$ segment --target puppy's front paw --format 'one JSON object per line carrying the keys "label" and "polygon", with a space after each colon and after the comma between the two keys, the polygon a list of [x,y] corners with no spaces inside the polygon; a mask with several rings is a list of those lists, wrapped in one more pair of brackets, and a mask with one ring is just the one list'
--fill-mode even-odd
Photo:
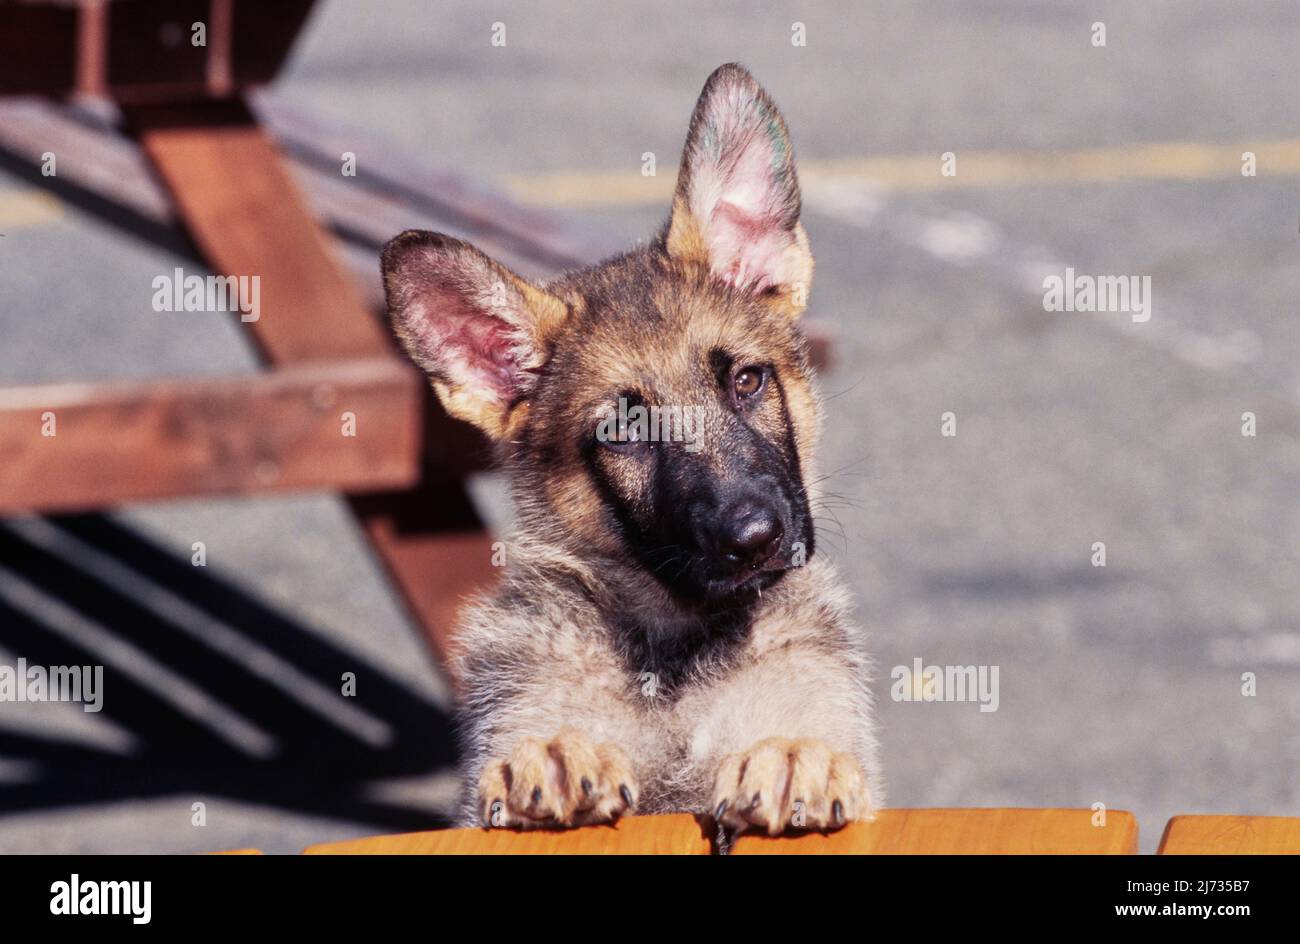
{"label": "puppy's front paw", "polygon": [[839,829],[849,821],[872,818],[865,777],[856,759],[848,753],[834,753],[828,745],[818,740],[770,738],[759,742],[746,751],[729,756],[722,763],[716,777],[713,802],[715,818],[736,832],[755,827],[775,836],[789,827],[811,830]]}
{"label": "puppy's front paw", "polygon": [[533,737],[520,740],[508,758],[491,761],[481,774],[478,787],[479,813],[483,824],[489,827],[568,827],[613,821],[635,807],[638,794],[630,763],[622,750],[610,743],[593,744],[587,736],[573,729],[564,729],[547,743]]}

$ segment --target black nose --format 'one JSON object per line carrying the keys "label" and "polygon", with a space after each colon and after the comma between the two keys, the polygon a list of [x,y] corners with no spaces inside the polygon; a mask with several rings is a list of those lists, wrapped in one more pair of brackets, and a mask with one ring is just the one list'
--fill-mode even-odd
{"label": "black nose", "polygon": [[720,516],[719,529],[717,539],[719,552],[728,563],[737,566],[759,566],[773,556],[779,548],[784,531],[779,517],[771,507],[752,499],[743,499],[727,507]]}

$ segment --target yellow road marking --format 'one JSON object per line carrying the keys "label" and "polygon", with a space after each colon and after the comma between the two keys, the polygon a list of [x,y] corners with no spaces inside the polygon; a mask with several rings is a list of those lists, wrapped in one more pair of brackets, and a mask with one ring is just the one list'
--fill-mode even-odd
{"label": "yellow road marking", "polygon": [[63,213],[63,204],[58,198],[44,190],[33,189],[29,190],[0,190],[0,233],[24,227],[44,225],[60,218]]}
{"label": "yellow road marking", "polygon": [[[891,191],[926,191],[986,187],[1010,187],[1056,183],[1107,183],[1128,181],[1228,179],[1241,176],[1244,152],[1254,152],[1258,177],[1300,175],[1300,139],[1248,141],[1236,144],[1169,142],[1065,151],[1027,152],[956,152],[956,176],[943,177],[941,156],[891,156],[800,161],[800,182],[809,187],[847,179],[865,181]],[[514,197],[534,205],[596,208],[661,204],[670,200],[675,180],[675,163],[672,172],[651,177],[641,176],[639,165],[620,172],[578,172],[509,176],[503,180]]]}

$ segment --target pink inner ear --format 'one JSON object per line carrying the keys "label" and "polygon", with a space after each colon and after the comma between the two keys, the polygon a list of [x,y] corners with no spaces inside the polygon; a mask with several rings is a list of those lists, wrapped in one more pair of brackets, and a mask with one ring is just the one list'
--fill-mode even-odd
{"label": "pink inner ear", "polygon": [[789,234],[769,218],[755,217],[734,204],[724,200],[717,204],[707,226],[705,238],[714,272],[727,283],[756,292],[764,290],[774,285],[783,254],[791,242]]}
{"label": "pink inner ear", "polygon": [[692,210],[704,223],[702,233],[713,270],[725,282],[757,292],[780,282],[782,256],[795,239],[785,218],[788,214],[789,184],[782,177],[769,123],[738,127],[737,118],[748,113],[743,111],[718,117],[716,139],[725,142],[724,148],[696,168],[692,184]]}
{"label": "pink inner ear", "polygon": [[506,322],[479,309],[454,290],[439,287],[431,290],[412,307],[410,323],[427,363],[440,365],[449,382],[493,397],[504,403],[511,403],[520,394],[522,376],[515,348],[514,332]]}

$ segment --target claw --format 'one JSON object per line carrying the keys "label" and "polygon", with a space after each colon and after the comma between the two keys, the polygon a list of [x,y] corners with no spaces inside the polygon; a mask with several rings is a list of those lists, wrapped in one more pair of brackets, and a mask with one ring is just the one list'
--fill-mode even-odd
{"label": "claw", "polygon": [[721,820],[728,806],[728,801],[724,799],[724,800],[720,802],[715,812],[714,817],[715,820]]}
{"label": "claw", "polygon": [[629,787],[625,784],[620,785],[619,791],[622,798],[628,809],[631,809],[633,805],[633,797]]}
{"label": "claw", "polygon": [[832,805],[832,816],[834,824],[837,826],[844,824],[844,812],[842,802],[837,798]]}

